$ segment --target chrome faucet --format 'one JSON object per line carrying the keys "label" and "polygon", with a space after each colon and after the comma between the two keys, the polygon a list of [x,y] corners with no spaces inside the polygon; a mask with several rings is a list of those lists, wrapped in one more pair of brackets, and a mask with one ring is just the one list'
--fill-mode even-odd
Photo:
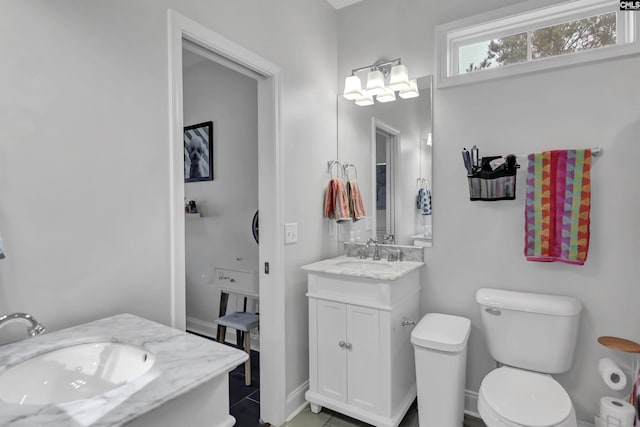
{"label": "chrome faucet", "polygon": [[394,234],[387,234],[389,235],[385,235],[381,238],[383,239],[383,244],[394,244],[395,242],[395,238]]}
{"label": "chrome faucet", "polygon": [[5,324],[15,319],[22,319],[30,322],[31,326],[27,329],[27,333],[29,337],[37,336],[43,334],[47,329],[35,319],[32,315],[24,313],[17,312],[15,313],[7,314],[0,316],[0,328]]}
{"label": "chrome faucet", "polygon": [[380,260],[379,248],[377,239],[375,239],[369,238],[366,245],[367,250],[372,242],[374,245],[374,252],[372,258],[374,260]]}
{"label": "chrome faucet", "polygon": [[366,243],[364,247],[362,248],[360,258],[363,259],[367,259],[369,250],[371,243],[376,243],[377,245],[377,241],[375,239],[369,238]]}

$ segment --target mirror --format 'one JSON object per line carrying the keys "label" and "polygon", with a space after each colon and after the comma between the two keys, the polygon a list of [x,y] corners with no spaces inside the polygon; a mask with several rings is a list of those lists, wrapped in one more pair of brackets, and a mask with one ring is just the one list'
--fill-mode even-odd
{"label": "mirror", "polygon": [[377,102],[369,106],[359,106],[338,94],[338,161],[353,164],[355,168],[350,168],[348,178],[357,179],[366,211],[366,218],[356,222],[340,224],[338,236],[339,241],[365,242],[371,237],[382,243],[384,236],[393,235],[395,244],[409,245],[432,246],[431,200],[432,156],[433,135],[432,130],[432,75],[418,78],[419,97],[407,99],[398,98],[394,101],[386,103]]}

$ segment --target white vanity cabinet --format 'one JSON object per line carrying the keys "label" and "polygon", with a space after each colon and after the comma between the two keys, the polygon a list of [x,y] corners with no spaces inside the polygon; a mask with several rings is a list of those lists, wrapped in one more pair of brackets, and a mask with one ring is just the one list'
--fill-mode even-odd
{"label": "white vanity cabinet", "polygon": [[419,321],[419,270],[415,269],[394,280],[384,280],[308,271],[310,385],[305,397],[311,404],[312,411],[316,413],[325,407],[376,426],[385,427],[397,427],[416,396],[414,353],[410,340],[411,324],[402,325],[405,320]]}

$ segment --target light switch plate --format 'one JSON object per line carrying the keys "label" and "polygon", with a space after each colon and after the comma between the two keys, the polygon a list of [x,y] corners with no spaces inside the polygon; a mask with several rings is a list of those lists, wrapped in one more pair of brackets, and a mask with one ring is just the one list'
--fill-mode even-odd
{"label": "light switch plate", "polygon": [[298,239],[298,224],[296,223],[287,223],[289,224],[285,224],[285,244],[290,244],[297,243]]}

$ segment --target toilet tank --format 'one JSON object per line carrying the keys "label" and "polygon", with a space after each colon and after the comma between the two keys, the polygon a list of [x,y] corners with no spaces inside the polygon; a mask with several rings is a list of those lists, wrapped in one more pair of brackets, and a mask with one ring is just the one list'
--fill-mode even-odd
{"label": "toilet tank", "polygon": [[566,372],[572,364],[576,344],[580,313],[582,307],[580,302],[572,297],[510,291],[486,288],[476,291],[476,300],[481,309],[481,317],[490,353],[495,360],[503,364],[533,371],[552,374]]}

